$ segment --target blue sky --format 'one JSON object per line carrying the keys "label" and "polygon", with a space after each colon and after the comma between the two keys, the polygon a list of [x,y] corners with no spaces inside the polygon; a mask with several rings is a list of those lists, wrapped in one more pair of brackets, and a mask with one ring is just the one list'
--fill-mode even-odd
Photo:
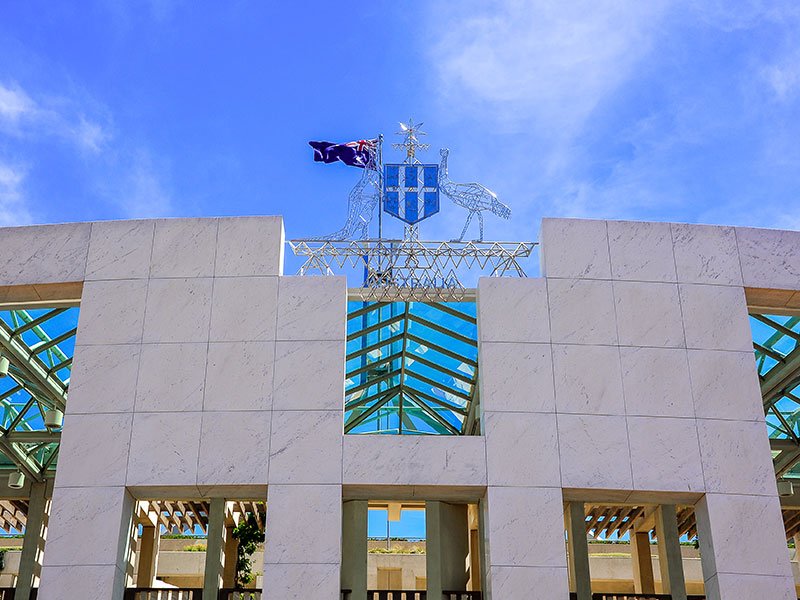
{"label": "blue sky", "polygon": [[[433,162],[441,146],[451,147],[450,174],[455,181],[478,180],[494,190],[515,212],[510,222],[487,218],[487,238],[535,239],[542,215],[667,220],[800,228],[800,3],[741,0],[556,1],[516,0],[297,2],[195,2],[167,0],[57,2],[0,0],[0,225],[132,217],[283,214],[289,238],[316,235],[337,229],[344,220],[347,194],[360,173],[350,167],[312,163],[308,139],[346,141],[383,133],[389,138],[409,115],[425,122]],[[424,238],[457,236],[466,215],[445,201],[441,215],[423,224]]]}

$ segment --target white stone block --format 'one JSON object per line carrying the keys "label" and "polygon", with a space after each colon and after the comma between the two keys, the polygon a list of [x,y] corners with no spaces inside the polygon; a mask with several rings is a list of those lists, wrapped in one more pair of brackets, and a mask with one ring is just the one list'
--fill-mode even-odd
{"label": "white stone block", "polygon": [[[489,487],[487,493],[488,515],[488,545],[490,553],[490,565],[497,566],[567,567],[564,539],[563,502],[561,489],[555,488]],[[531,538],[533,531],[537,532],[535,541]]]}
{"label": "white stone block", "polygon": [[496,413],[485,413],[484,418],[488,479],[489,486],[521,486],[560,487],[561,481],[559,466],[556,418],[554,414]]}
{"label": "white stone block", "polygon": [[678,280],[684,283],[702,283],[737,286],[742,284],[742,273],[734,228],[717,226],[682,224],[671,224]]}
{"label": "white stone block", "polygon": [[745,287],[799,290],[800,286],[800,232],[747,228],[736,228],[736,233]]}
{"label": "white stone block", "polygon": [[[770,497],[714,494],[705,494],[695,507],[698,525],[698,537],[703,564],[704,577],[708,579],[716,573],[735,573],[743,575],[754,575],[784,577],[791,576],[790,566],[780,505],[777,496]],[[722,600],[726,600],[732,596],[722,596]]]}
{"label": "white stone block", "polygon": [[677,278],[670,225],[668,223],[611,221],[607,222],[612,275],[618,280],[664,282],[675,282]]}
{"label": "white stone block", "polygon": [[310,343],[304,342],[277,342],[275,350],[275,372],[273,406],[275,410],[335,410],[341,414],[344,404],[345,354],[345,344],[341,341]]}
{"label": "white stone block", "polygon": [[153,242],[154,220],[126,220],[120,221],[96,222],[91,224],[91,235],[85,276],[86,280],[121,279],[137,279],[149,277],[151,252]]}
{"label": "white stone block", "polygon": [[709,492],[736,494],[776,495],[776,484],[766,426],[763,422],[752,421],[748,422],[701,419],[697,421],[705,482]]}
{"label": "white stone block", "polygon": [[686,349],[621,347],[620,351],[622,366],[622,379],[625,396],[626,414],[636,416],[652,416],[695,417],[695,411],[690,380]]}
{"label": "white stone block", "polygon": [[248,412],[204,412],[202,423],[197,481],[199,486],[210,485],[243,485],[247,484],[266,485],[269,460],[268,453],[271,415],[270,411]]}
{"label": "white stone block", "polygon": [[621,373],[619,348],[612,346],[594,346],[552,345],[555,380],[556,408],[558,413],[597,414],[606,414],[625,415],[625,410]]}
{"label": "white stone block", "polygon": [[342,483],[342,448],[343,414],[337,411],[273,411],[270,450],[270,483],[300,484],[307,483]]}
{"label": "white stone block", "polygon": [[266,529],[271,533],[266,537],[264,559],[266,564],[302,564],[310,562],[339,565],[341,553],[341,522],[342,502],[341,485],[280,485],[274,484],[269,486],[266,519]]}
{"label": "white stone block", "polygon": [[268,410],[272,408],[273,371],[275,342],[226,342],[224,343],[209,343],[208,352],[204,407],[205,411]]}
{"label": "white stone block", "polygon": [[611,275],[608,240],[607,226],[605,221],[570,219],[554,219],[544,218],[541,227],[541,244],[540,249],[543,275],[549,278],[586,278],[609,279]]}
{"label": "white stone block", "polygon": [[278,283],[278,277],[241,277],[237,278],[217,278],[214,283],[210,340],[215,341],[257,341],[274,340],[276,335]]}
{"label": "white stone block", "polygon": [[3,252],[0,258],[0,285],[42,284],[80,281],[84,280],[91,226],[90,222],[52,225],[0,228],[0,239],[3,245]]}
{"label": "white stone block", "polygon": [[200,411],[203,407],[203,396],[206,365],[207,343],[176,343],[174,344],[146,344],[141,347],[141,355],[136,397],[136,411],[141,412],[161,412]]}
{"label": "white stone block", "polygon": [[626,420],[624,416],[568,415],[558,415],[559,449],[561,460],[562,486],[577,488],[628,489],[633,488]]}
{"label": "white stone block", "polygon": [[104,281],[86,282],[83,289],[76,342],[77,345],[119,344],[139,343],[142,338],[148,282],[144,280],[122,280],[120,281]]}
{"label": "white stone block", "polygon": [[[714,581],[706,583],[707,588],[712,587],[718,590],[719,597],[723,599],[744,600],[797,600],[794,576],[747,575],[730,573],[717,573]],[[707,592],[707,596],[710,600],[714,597],[711,592]]]}
{"label": "white stone block", "polygon": [[103,565],[116,566],[126,541],[127,525],[130,521],[132,505],[124,487],[56,487],[54,491],[48,528],[46,566],[51,567],[63,566],[73,568],[80,565]]}
{"label": "white stone block", "polygon": [[616,344],[618,340],[612,283],[608,281],[576,280],[571,279],[547,279],[550,313],[550,318],[552,341],[556,343],[587,344]]}
{"label": "white stone block", "polygon": [[237,276],[274,276],[283,274],[284,233],[282,217],[237,217],[219,219],[215,275],[219,277]]}
{"label": "white stone block", "polygon": [[683,323],[677,285],[665,283],[648,283],[620,281],[614,283],[617,324],[620,344],[630,346],[685,347]]}
{"label": "white stone block", "polygon": [[548,312],[547,289],[546,280],[539,278],[480,277],[478,283],[477,311],[479,339],[483,341],[524,342],[550,342],[550,326]]}
{"label": "white stone block", "polygon": [[57,482],[60,487],[97,486],[103,487],[114,486],[121,486],[125,485],[131,433],[132,417],[130,413],[79,415],[73,414],[66,417],[62,434],[58,459]]}
{"label": "white stone block", "polygon": [[418,436],[344,435],[343,475],[345,484],[354,485],[429,485],[452,486],[477,486],[486,485],[486,467],[485,438],[477,436]]}
{"label": "white stone block", "polygon": [[143,341],[147,343],[168,342],[208,342],[212,288],[212,278],[191,278],[189,279],[152,279],[149,284]]}
{"label": "white stone block", "polygon": [[[83,600],[122,600],[126,578],[120,569],[111,565],[49,566],[45,565],[42,570],[41,580],[37,600],[66,600],[70,598],[79,598]],[[68,589],[69,595],[64,594]]]}
{"label": "white stone block", "polygon": [[335,564],[273,564],[267,563],[264,567],[264,584],[262,596],[263,600],[326,600],[338,598],[340,594],[340,581],[339,566]]}
{"label": "white stone block", "polygon": [[482,342],[479,350],[481,401],[483,411],[542,412],[555,412],[553,369],[551,348],[548,344],[498,343]]}
{"label": "white stone block", "polygon": [[681,284],[679,288],[684,320],[687,347],[695,349],[729,350],[752,351],[752,336],[743,288],[711,285],[693,285]]}
{"label": "white stone block", "polygon": [[184,277],[214,277],[217,238],[218,220],[206,218],[194,219],[169,219],[156,221],[152,255],[151,276],[155,278]]}
{"label": "white stone block", "polygon": [[278,339],[286,341],[331,341],[336,340],[344,342],[346,325],[347,299],[346,277],[295,277],[280,277],[278,287]]}
{"label": "white stone block", "polygon": [[127,482],[127,486],[166,485],[196,485],[202,413],[181,412],[183,413],[136,413],[134,419]]}
{"label": "white stone block", "polygon": [[569,597],[569,584],[568,571],[566,567],[530,567],[508,566],[492,566],[489,574],[492,598],[501,599],[550,600]]}
{"label": "white stone block", "polygon": [[698,350],[689,350],[688,355],[697,418],[720,419],[728,419],[744,421],[758,421],[763,425],[764,418],[763,405],[753,352],[741,352]]}
{"label": "white stone block", "polygon": [[628,427],[634,488],[638,490],[652,491],[703,492],[705,488],[701,463],[696,422],[690,418],[681,418],[628,417]]}
{"label": "white stone block", "polygon": [[67,405],[67,414],[84,414],[126,412],[133,411],[140,354],[140,345],[77,346],[75,350],[73,366],[69,389],[69,401]]}

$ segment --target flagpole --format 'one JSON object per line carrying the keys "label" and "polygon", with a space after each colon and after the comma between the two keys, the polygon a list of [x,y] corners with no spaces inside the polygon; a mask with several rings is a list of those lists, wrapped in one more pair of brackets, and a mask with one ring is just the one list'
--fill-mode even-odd
{"label": "flagpole", "polygon": [[382,152],[383,134],[379,134],[378,143],[378,165],[377,165],[379,181],[379,189],[378,216],[378,238],[382,240],[382,206],[384,189],[383,188],[384,184],[383,180],[382,157]]}

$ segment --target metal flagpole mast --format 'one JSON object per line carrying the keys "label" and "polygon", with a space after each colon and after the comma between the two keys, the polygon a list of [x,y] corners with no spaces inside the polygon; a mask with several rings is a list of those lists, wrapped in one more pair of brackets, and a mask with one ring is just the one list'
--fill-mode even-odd
{"label": "metal flagpole mast", "polygon": [[377,164],[379,183],[378,219],[378,238],[382,240],[382,206],[384,194],[383,168],[382,163],[382,152],[383,134],[379,134],[378,143],[378,166]]}

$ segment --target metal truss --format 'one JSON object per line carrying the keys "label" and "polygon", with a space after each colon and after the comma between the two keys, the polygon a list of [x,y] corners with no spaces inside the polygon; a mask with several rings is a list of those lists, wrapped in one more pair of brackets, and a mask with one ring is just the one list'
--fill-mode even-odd
{"label": "metal truss", "polygon": [[402,240],[388,240],[380,239],[345,241],[294,240],[289,243],[295,255],[306,258],[298,273],[300,275],[332,275],[335,268],[354,267],[365,269],[364,288],[359,291],[362,301],[387,302],[406,300],[416,300],[436,302],[462,301],[466,296],[466,287],[461,279],[467,270],[477,269],[491,276],[527,276],[518,261],[530,256],[536,244],[532,242],[499,242],[423,241],[410,237]]}
{"label": "metal truss", "polygon": [[0,311],[0,354],[10,361],[8,376],[0,379],[0,470],[19,469],[34,481],[41,481],[54,473],[60,441],[60,432],[49,430],[44,423],[44,411],[56,409],[63,412],[65,408],[73,357],[78,313],[77,307],[57,307],[59,308],[29,310],[17,309]]}
{"label": "metal truss", "polygon": [[792,317],[758,314],[750,314],[754,335],[754,347],[766,420],[774,458],[774,464],[777,477],[800,477],[797,466],[800,461],[800,317]]}
{"label": "metal truss", "polygon": [[477,380],[478,376],[477,327],[474,302],[460,303],[429,303],[415,302],[369,303],[353,301],[349,303],[345,391],[345,433],[441,434],[461,435],[478,433],[477,404]]}

